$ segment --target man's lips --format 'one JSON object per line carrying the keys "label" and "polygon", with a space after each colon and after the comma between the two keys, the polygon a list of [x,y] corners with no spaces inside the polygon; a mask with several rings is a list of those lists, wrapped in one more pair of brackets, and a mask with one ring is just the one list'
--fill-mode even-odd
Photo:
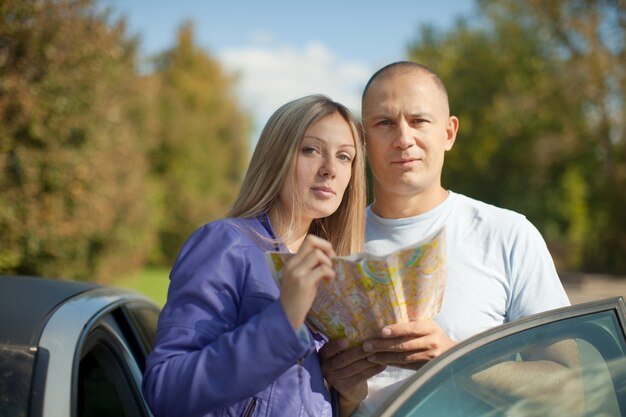
{"label": "man's lips", "polygon": [[392,160],[391,163],[397,165],[410,165],[416,162],[421,161],[421,158],[404,158],[400,159]]}

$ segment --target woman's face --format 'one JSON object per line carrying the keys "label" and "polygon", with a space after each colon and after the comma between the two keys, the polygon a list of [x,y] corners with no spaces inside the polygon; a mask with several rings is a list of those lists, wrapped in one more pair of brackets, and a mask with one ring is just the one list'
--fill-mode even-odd
{"label": "woman's face", "polygon": [[295,176],[288,176],[280,192],[280,199],[286,209],[297,208],[301,210],[300,220],[304,222],[319,218],[327,217],[336,211],[340,204],[351,177],[352,165],[356,152],[355,144],[350,125],[339,113],[337,112],[325,117],[309,127],[301,141],[296,156],[292,162],[296,167],[290,172],[295,172]]}

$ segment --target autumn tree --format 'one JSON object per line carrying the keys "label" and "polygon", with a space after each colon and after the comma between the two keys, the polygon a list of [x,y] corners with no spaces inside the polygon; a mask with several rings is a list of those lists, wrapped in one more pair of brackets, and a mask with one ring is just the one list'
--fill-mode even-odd
{"label": "autumn tree", "polygon": [[583,151],[577,168],[585,182],[586,194],[589,208],[587,212],[589,226],[585,235],[584,256],[584,265],[591,269],[613,272],[626,272],[626,174],[626,3],[622,0],[572,0],[565,2],[547,2],[536,0],[528,0],[522,3],[511,0],[502,0],[498,2],[484,2],[483,6],[493,16],[506,25],[530,25],[541,28],[549,42],[554,45],[553,59],[562,63],[562,69],[559,78],[569,91],[573,91],[581,97],[578,104],[584,126],[577,137],[577,144]]}
{"label": "autumn tree", "polygon": [[160,199],[163,210],[159,227],[159,247],[155,254],[155,261],[170,264],[188,235],[201,224],[224,215],[238,192],[248,158],[249,121],[234,98],[234,79],[223,71],[218,62],[195,44],[191,23],[185,23],[179,31],[176,45],[156,58],[155,80],[157,91],[155,144],[152,150],[150,160],[152,172],[160,191]]}
{"label": "autumn tree", "polygon": [[624,3],[615,1],[584,1],[559,2],[493,0],[480,2],[482,19],[473,26],[462,20],[450,31],[438,31],[430,27],[422,27],[410,50],[410,57],[434,68],[447,83],[453,113],[459,116],[461,126],[455,148],[447,157],[444,180],[449,187],[476,197],[526,214],[544,233],[561,268],[619,272],[626,271],[625,259],[621,254],[626,253],[625,194],[617,191],[624,188],[624,79]]}
{"label": "autumn tree", "polygon": [[135,72],[136,42],[126,34],[124,21],[110,22],[107,12],[97,9],[91,0],[5,0],[0,3],[0,228],[0,271],[81,279],[108,279],[114,274],[127,271],[142,264],[151,241],[146,186],[147,166],[144,145],[136,133],[144,110]]}

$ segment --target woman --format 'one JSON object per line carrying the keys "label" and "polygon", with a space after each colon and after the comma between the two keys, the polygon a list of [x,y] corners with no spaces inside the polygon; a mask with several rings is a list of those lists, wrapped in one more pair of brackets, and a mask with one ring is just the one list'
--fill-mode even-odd
{"label": "woman", "polygon": [[[318,281],[334,278],[330,257],[361,251],[364,238],[365,177],[363,145],[356,122],[348,109],[324,96],[312,95],[285,104],[272,115],[261,134],[241,189],[228,218],[207,224],[195,232],[184,245],[172,270],[167,302],[160,316],[156,346],[147,360],[143,389],[145,397],[156,416],[331,416],[329,394],[322,377],[317,351],[323,342],[320,336],[311,334],[304,324],[305,317],[315,297]],[[279,291],[264,257],[267,250],[298,252],[286,265],[282,286]]]}

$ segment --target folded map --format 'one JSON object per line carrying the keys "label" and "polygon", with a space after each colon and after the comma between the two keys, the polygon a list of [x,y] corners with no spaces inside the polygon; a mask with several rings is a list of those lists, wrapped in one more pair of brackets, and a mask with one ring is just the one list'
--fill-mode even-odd
{"label": "folded map", "polygon": [[[307,325],[313,330],[322,334],[330,340],[341,337],[347,337],[353,346],[367,339],[378,337],[384,325],[432,318],[441,308],[443,301],[447,276],[445,230],[441,230],[430,238],[417,244],[397,250],[386,256],[376,256],[365,253],[333,258],[333,266],[337,276],[331,281],[321,280],[316,298],[307,316]],[[267,252],[266,256],[273,275],[279,286],[284,272],[283,266],[293,254],[285,252]]]}

